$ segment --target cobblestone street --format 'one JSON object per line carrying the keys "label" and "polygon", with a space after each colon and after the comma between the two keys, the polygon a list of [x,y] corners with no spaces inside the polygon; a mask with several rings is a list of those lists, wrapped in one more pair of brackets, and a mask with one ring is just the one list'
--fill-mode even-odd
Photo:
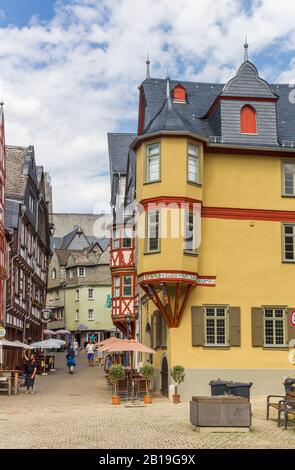
{"label": "cobblestone street", "polygon": [[265,422],[265,398],[257,398],[252,401],[253,411],[253,427],[250,433],[216,433],[202,434],[194,430],[189,421],[189,403],[174,405],[165,398],[158,396],[150,406],[139,408],[126,408],[123,402],[119,407],[112,406],[111,397],[106,390],[102,370],[96,367],[88,368],[84,357],[81,353],[75,374],[71,376],[67,373],[64,354],[57,355],[57,371],[47,376],[37,376],[37,389],[35,395],[25,395],[22,390],[19,397],[0,395],[0,448],[151,448],[295,448],[295,426],[291,426],[289,431],[278,429],[274,420]]}

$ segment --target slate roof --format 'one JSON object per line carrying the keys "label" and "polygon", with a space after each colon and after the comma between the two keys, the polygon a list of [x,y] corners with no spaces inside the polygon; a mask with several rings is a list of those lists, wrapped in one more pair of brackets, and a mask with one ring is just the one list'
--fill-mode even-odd
{"label": "slate roof", "polygon": [[[274,84],[268,85],[262,78],[255,79],[254,74],[250,77],[249,67],[257,68],[249,62],[247,63],[251,65],[246,69],[242,88],[237,78],[238,74],[226,84],[194,82],[173,80],[169,83],[171,91],[179,82],[185,87],[187,96],[187,103],[181,103],[173,102],[172,105],[173,112],[168,115],[167,111],[166,88],[166,79],[160,79],[152,78],[144,80],[142,84],[144,90],[146,111],[144,123],[145,133],[158,132],[163,125],[163,130],[168,130],[192,132],[206,138],[216,135],[216,129],[220,128],[220,123],[215,126],[212,123],[212,117],[208,119],[204,118],[216,99],[220,95],[251,96],[268,97],[278,97],[276,105],[277,111],[277,121],[278,141],[288,140],[291,141],[295,140],[295,106],[290,102],[289,98],[290,88],[288,84]],[[253,87],[253,80],[264,87],[260,86],[258,93]]]}
{"label": "slate roof", "polygon": [[22,200],[24,197],[27,184],[28,176],[24,174],[24,166],[26,162],[27,150],[29,149],[26,147],[6,146],[6,183],[5,194],[6,198],[14,198]]}
{"label": "slate roof", "polygon": [[124,174],[126,174],[126,169],[128,150],[131,143],[137,135],[133,133],[108,133],[108,145],[109,153],[110,173],[111,179],[114,172]]}

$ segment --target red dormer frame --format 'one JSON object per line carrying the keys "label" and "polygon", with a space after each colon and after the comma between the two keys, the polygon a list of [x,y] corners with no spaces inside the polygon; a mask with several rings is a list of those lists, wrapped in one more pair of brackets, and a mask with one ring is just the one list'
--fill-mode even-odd
{"label": "red dormer frame", "polygon": [[174,102],[178,102],[185,103],[186,101],[186,91],[185,87],[181,84],[180,83],[174,87],[173,92],[173,100]]}

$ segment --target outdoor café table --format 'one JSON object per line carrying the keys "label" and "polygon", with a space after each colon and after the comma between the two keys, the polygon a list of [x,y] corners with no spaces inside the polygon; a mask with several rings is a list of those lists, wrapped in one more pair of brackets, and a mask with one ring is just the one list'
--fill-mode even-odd
{"label": "outdoor caf\u00e9 table", "polygon": [[12,380],[12,387],[13,393],[14,395],[18,395],[19,387],[19,382],[20,370],[8,370],[6,369],[1,372],[9,373],[11,374]]}

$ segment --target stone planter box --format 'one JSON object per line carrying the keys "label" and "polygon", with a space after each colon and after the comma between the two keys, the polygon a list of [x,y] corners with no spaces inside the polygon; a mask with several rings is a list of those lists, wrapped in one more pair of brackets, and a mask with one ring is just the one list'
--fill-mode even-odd
{"label": "stone planter box", "polygon": [[192,397],[190,404],[190,420],[193,425],[200,427],[251,427],[251,406],[249,402],[246,398],[239,397],[228,395],[230,396],[198,397]]}

